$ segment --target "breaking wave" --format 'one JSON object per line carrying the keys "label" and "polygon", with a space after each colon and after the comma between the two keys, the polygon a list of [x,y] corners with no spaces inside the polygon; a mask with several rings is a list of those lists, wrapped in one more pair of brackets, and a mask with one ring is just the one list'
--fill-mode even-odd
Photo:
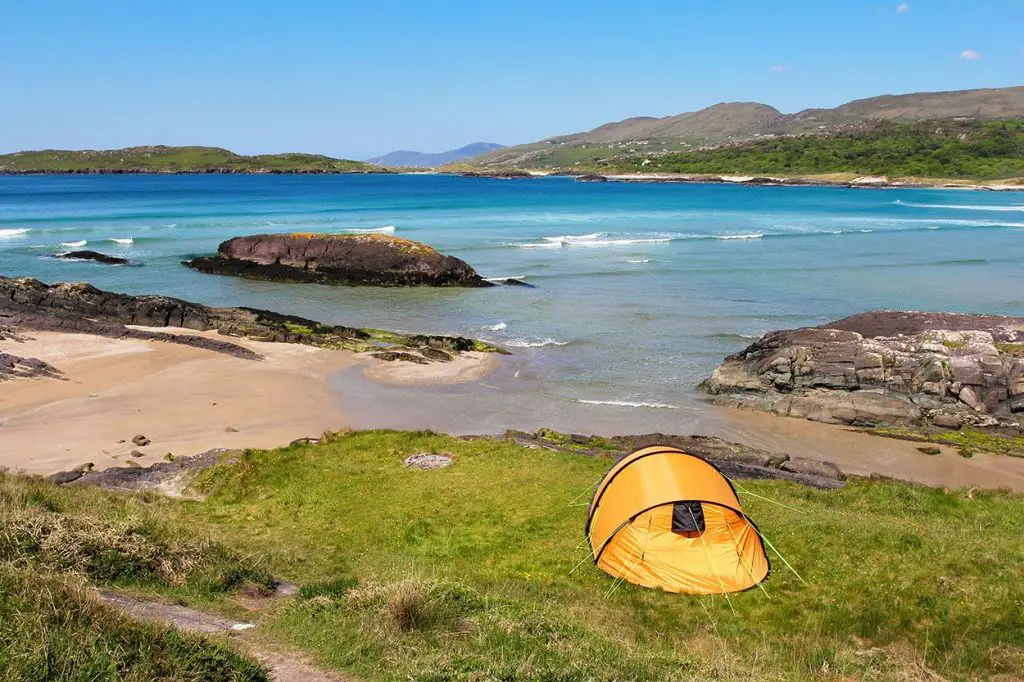
{"label": "breaking wave", "polygon": [[609,400],[606,401],[598,400],[578,399],[578,402],[586,404],[615,406],[635,408],[668,409],[679,409],[678,406],[664,403],[644,401],[638,402],[629,401]]}
{"label": "breaking wave", "polygon": [[536,348],[554,345],[555,346],[563,346],[568,345],[569,341],[560,341],[548,338],[537,340],[515,339],[505,342],[505,345],[513,347],[528,348]]}
{"label": "breaking wave", "polygon": [[25,228],[15,228],[13,229],[0,229],[0,239],[16,238],[25,236],[31,229]]}
{"label": "breaking wave", "polygon": [[504,322],[499,322],[499,323],[485,327],[485,329],[492,331],[499,331],[503,330],[507,328],[507,324]]}
{"label": "breaking wave", "polygon": [[[747,234],[715,235],[714,239],[725,240],[745,240],[760,239],[764,237],[765,233],[751,233]],[[840,232],[829,232],[835,234]]]}
{"label": "breaking wave", "polygon": [[947,204],[936,204],[905,202],[901,200],[895,200],[893,204],[908,207],[959,210],[982,211],[1015,212],[1024,212],[1024,205],[969,205]]}
{"label": "breaking wave", "polygon": [[61,242],[60,246],[65,247],[74,248],[78,247],[82,247],[88,244],[88,240],[78,240],[80,241],[68,242]]}
{"label": "breaking wave", "polygon": [[396,227],[393,225],[388,225],[374,228],[352,228],[345,231],[353,233],[392,233],[396,231]]}
{"label": "breaking wave", "polygon": [[110,238],[106,241],[120,245],[131,245],[135,242],[133,238],[127,237],[129,238]]}

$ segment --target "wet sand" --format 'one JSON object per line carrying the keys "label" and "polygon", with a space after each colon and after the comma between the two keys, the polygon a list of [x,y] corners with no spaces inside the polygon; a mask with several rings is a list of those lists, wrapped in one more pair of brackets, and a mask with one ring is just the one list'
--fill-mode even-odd
{"label": "wet sand", "polygon": [[1024,493],[1024,458],[977,453],[971,458],[962,458],[952,446],[936,445],[943,452],[939,455],[927,455],[917,449],[928,444],[875,436],[856,429],[751,411],[709,406],[718,416],[717,423],[708,430],[708,434],[763,449],[833,462],[845,473],[864,476],[882,475],[932,486],[958,487],[1005,488]]}
{"label": "wet sand", "polygon": [[[382,363],[347,351],[333,351],[292,344],[268,343],[224,337],[210,331],[201,335],[232,342],[263,355],[262,362],[237,358],[221,353],[166,342],[112,339],[78,334],[31,332],[28,342],[0,342],[1,349],[21,356],[40,358],[64,372],[64,379],[18,379],[0,383],[0,466],[44,475],[90,462],[98,469],[134,462],[144,466],[162,460],[168,452],[176,456],[196,454],[213,448],[278,447],[297,439],[349,426],[328,383],[331,375],[353,365],[366,365],[369,373],[394,384],[472,380],[485,375],[493,360],[476,357],[461,358],[456,362],[425,365]],[[145,435],[152,443],[141,448],[131,442],[136,433]],[[131,457],[133,449],[143,453],[144,457]],[[187,330],[174,330],[182,334],[200,334]]]}

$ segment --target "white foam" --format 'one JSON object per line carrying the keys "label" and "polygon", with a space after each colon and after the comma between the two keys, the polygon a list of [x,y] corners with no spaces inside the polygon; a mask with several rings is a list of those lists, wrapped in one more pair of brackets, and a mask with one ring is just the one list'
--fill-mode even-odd
{"label": "white foam", "polygon": [[644,244],[651,244],[668,243],[673,240],[670,238],[649,238],[645,239],[623,239],[601,240],[574,242],[567,242],[566,244],[571,247],[586,247],[590,248],[616,246],[622,246]]}
{"label": "white foam", "polygon": [[600,232],[595,233],[580,235],[564,235],[549,237],[543,237],[544,240],[554,242],[577,242],[592,241],[607,234]]}
{"label": "white foam", "polygon": [[62,242],[60,245],[63,247],[71,247],[69,248],[81,247],[87,245],[87,240],[79,240],[81,241],[69,242]]}
{"label": "white foam", "polygon": [[526,348],[537,348],[551,345],[558,346],[563,346],[568,345],[569,341],[560,341],[548,338],[538,340],[514,339],[505,343],[508,346]]}
{"label": "white foam", "polygon": [[507,324],[504,322],[499,322],[499,323],[485,327],[485,329],[492,331],[498,331],[503,330],[507,328]]}
{"label": "white foam", "polygon": [[715,238],[721,240],[745,240],[760,239],[764,237],[764,233],[750,233],[748,234],[724,235],[716,235]]}
{"label": "white foam", "polygon": [[111,238],[106,241],[108,241],[120,245],[131,245],[135,242],[133,238],[127,237],[129,238]]}
{"label": "white foam", "polygon": [[628,263],[635,264],[643,264],[651,262],[651,259],[626,259],[627,264]]}
{"label": "white foam", "polygon": [[514,246],[521,248],[561,248],[564,244],[561,242],[545,242],[541,243],[527,243],[511,244]]}
{"label": "white foam", "polygon": [[607,401],[597,400],[577,399],[581,403],[595,405],[603,405],[636,408],[667,409],[679,409],[677,406],[664,403],[643,401],[641,402],[610,400]]}
{"label": "white foam", "polygon": [[528,243],[514,244],[520,248],[559,248],[563,247],[574,248],[580,247],[587,248],[594,248],[649,244],[667,243],[672,241],[672,237],[620,239],[603,239],[599,238],[602,233],[596,233],[592,235],[544,237],[545,242],[537,243]]}
{"label": "white foam", "polygon": [[0,229],[0,239],[6,239],[24,237],[30,230],[27,228],[15,228],[13,229]]}
{"label": "white foam", "polygon": [[347,232],[354,233],[392,233],[396,231],[396,227],[393,225],[388,225],[374,228],[356,228],[348,229]]}
{"label": "white foam", "polygon": [[894,204],[908,207],[921,208],[949,209],[956,210],[987,211],[1012,212],[1024,212],[1024,205],[972,205],[915,203],[896,200]]}

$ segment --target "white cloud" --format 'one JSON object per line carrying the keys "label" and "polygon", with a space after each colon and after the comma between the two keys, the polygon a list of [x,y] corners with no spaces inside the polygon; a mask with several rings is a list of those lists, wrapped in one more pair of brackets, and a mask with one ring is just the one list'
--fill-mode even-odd
{"label": "white cloud", "polygon": [[982,54],[970,49],[965,50],[959,55],[961,59],[972,61],[980,60],[982,58]]}
{"label": "white cloud", "polygon": [[770,67],[770,70],[774,72],[782,72],[791,71],[793,67],[786,65],[775,65]]}
{"label": "white cloud", "polygon": [[910,8],[909,3],[904,2],[899,5],[896,10],[897,13],[905,13],[909,12]]}

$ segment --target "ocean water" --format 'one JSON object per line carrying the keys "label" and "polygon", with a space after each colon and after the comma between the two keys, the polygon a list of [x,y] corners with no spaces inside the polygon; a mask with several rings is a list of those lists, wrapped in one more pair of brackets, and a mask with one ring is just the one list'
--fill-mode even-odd
{"label": "ocean water", "polygon": [[[481,384],[426,389],[379,387],[349,371],[335,378],[343,404],[357,426],[420,426],[466,432],[547,425],[596,432],[681,429],[699,425],[708,411],[694,387],[723,358],[768,330],[818,324],[875,307],[1024,315],[1024,194],[945,190],[897,190],[661,184],[579,183],[565,177],[510,181],[433,175],[363,176],[0,176],[0,274],[54,281],[83,280],[117,292],[170,294],[209,304],[262,307],[342,324],[481,337],[511,349],[500,371]],[[485,277],[522,276],[537,288],[503,287],[475,290],[354,288],[257,282],[200,274],[179,264],[186,257],[213,252],[220,241],[237,235],[297,231],[354,232],[370,230],[420,240],[469,262]],[[134,266],[115,266],[52,259],[52,255],[81,247],[130,258]]]}

